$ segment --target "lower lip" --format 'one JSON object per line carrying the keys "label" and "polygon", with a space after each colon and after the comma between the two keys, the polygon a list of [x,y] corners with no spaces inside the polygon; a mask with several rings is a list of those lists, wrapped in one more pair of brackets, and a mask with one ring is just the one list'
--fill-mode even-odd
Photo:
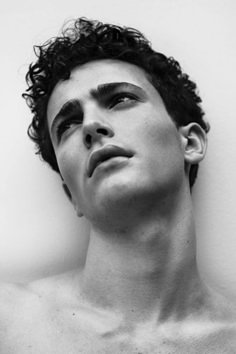
{"label": "lower lip", "polygon": [[107,170],[115,168],[121,167],[127,163],[129,159],[128,157],[122,156],[117,156],[110,158],[99,164],[95,169],[93,173],[93,175],[100,170]]}

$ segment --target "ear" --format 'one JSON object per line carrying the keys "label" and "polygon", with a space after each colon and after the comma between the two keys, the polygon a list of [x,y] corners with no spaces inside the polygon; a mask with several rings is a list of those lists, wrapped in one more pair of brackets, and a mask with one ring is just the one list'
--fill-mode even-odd
{"label": "ear", "polygon": [[68,187],[64,182],[63,180],[62,185],[63,189],[66,195],[69,200],[73,205],[75,210],[78,217],[82,217],[83,215],[83,213],[81,212],[73,198],[71,193]]}
{"label": "ear", "polygon": [[184,151],[185,161],[188,165],[192,165],[197,164],[204,158],[206,152],[207,146],[207,134],[199,124],[194,122],[192,122],[187,125],[179,128],[179,130],[181,137],[182,144]]}

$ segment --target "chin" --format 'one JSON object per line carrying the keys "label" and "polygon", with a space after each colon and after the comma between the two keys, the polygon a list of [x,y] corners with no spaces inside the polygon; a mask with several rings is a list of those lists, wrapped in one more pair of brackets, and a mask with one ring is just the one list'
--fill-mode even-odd
{"label": "chin", "polygon": [[99,204],[102,205],[112,206],[113,205],[118,206],[117,203],[128,203],[132,198],[132,196],[136,194],[138,189],[140,189],[138,185],[132,181],[126,178],[122,180],[123,181],[114,178],[107,181],[102,185],[101,185],[97,191],[97,195],[96,199],[100,201]]}
{"label": "chin", "polygon": [[93,224],[93,219],[97,225],[98,223],[103,227],[107,226],[108,227],[114,226],[115,228],[124,227],[135,220],[137,216],[141,214],[150,207],[150,202],[153,202],[153,191],[150,187],[150,182],[141,184],[140,185],[140,180],[126,177],[121,179],[115,178],[108,180],[100,185],[93,197],[93,203],[89,219]]}
{"label": "chin", "polygon": [[88,218],[91,222],[94,220],[103,222],[107,222],[111,219],[115,224],[120,223],[127,223],[132,220],[136,219],[148,212],[154,208],[158,207],[158,202],[162,207],[167,204],[162,202],[168,198],[170,205],[175,195],[175,190],[177,189],[176,182],[177,177],[171,179],[161,176],[154,178],[150,174],[140,173],[133,173],[138,171],[132,171],[132,173],[117,173],[98,180],[91,192],[91,202],[88,212]]}

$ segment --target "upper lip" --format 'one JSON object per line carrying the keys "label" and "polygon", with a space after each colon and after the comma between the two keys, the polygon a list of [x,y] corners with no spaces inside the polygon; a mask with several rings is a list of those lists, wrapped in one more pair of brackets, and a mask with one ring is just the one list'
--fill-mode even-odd
{"label": "upper lip", "polygon": [[108,159],[113,157],[120,156],[128,157],[129,158],[133,156],[132,152],[121,147],[113,145],[108,145],[104,147],[93,152],[92,153],[89,158],[87,172],[89,177],[91,177],[95,169],[99,164]]}

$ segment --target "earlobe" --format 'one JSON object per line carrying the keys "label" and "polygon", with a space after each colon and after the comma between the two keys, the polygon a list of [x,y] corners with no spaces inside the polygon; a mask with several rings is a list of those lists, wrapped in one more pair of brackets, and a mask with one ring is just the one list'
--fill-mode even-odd
{"label": "earlobe", "polygon": [[76,213],[78,217],[83,217],[83,214],[79,209],[75,208],[76,209]]}
{"label": "earlobe", "polygon": [[206,133],[203,129],[198,123],[193,122],[185,126],[179,128],[180,133],[181,135],[181,139],[184,151],[185,158],[185,162],[191,165],[196,164],[198,164],[204,157],[206,152],[207,144],[207,137]]}

